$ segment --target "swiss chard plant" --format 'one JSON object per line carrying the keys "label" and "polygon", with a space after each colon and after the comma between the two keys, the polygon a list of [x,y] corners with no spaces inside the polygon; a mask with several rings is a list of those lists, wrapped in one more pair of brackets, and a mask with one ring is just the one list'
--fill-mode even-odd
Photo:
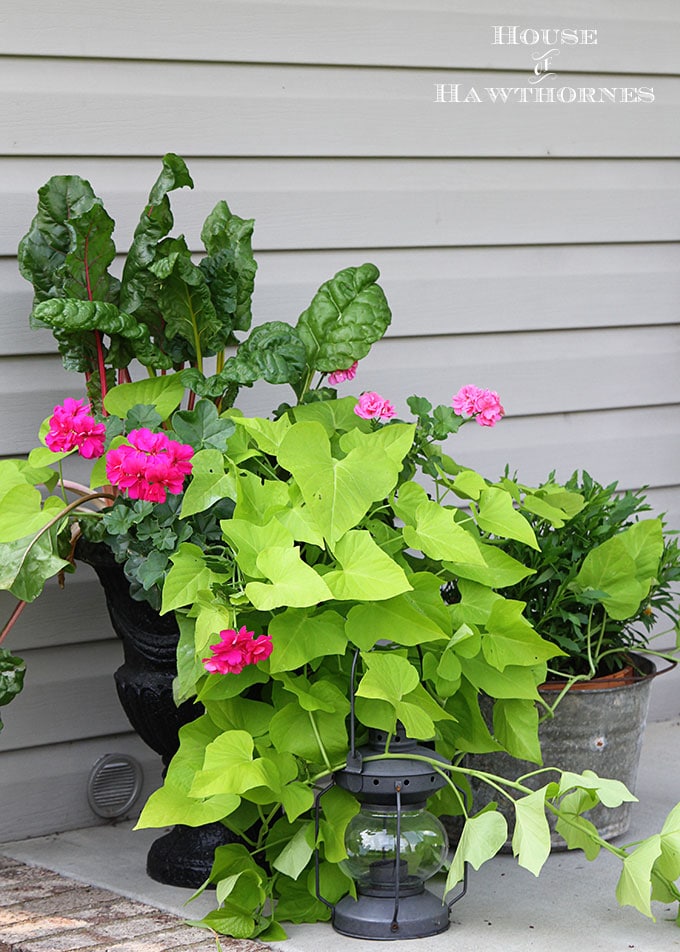
{"label": "swiss chard plant", "polygon": [[[223,451],[233,424],[218,415],[235,402],[240,389],[261,381],[291,387],[293,403],[336,394],[332,386],[324,386],[330,372],[348,372],[385,333],[392,316],[373,264],[348,267],[323,283],[294,325],[279,320],[251,327],[256,264],[251,245],[254,222],[232,213],[225,201],[217,202],[200,231],[206,254],[197,258],[182,235],[172,235],[171,192],[194,185],[184,160],[172,153],[165,156],[122,264],[113,240],[114,222],[89,183],[76,175],[54,176],[38,191],[38,210],[19,247],[19,268],[33,287],[32,326],[51,328],[66,370],[84,374],[85,399],[66,398],[44,422],[39,435],[42,444],[27,459],[0,460],[0,586],[21,600],[0,634],[3,641],[24,605],[39,596],[47,578],[74,570],[74,540],[80,532],[107,543],[125,567],[133,595],[159,608],[161,587],[173,553],[183,541],[207,548],[219,534],[219,520],[229,514],[230,500],[217,492],[211,506],[179,521],[176,491],[167,492],[178,473],[173,447],[182,443],[196,452],[208,449]],[[171,441],[161,449],[164,467],[156,471],[154,489],[143,479],[120,494],[122,472],[109,469],[104,454],[128,446],[148,462],[156,453],[145,434],[161,430]],[[22,688],[23,662],[4,652],[0,703],[6,703]],[[77,455],[91,462],[89,486],[68,477],[69,458]]]}

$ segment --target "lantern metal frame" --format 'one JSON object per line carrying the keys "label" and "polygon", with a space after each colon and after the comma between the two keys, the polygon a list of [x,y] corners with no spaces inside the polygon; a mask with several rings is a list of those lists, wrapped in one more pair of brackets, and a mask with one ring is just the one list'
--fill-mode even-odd
{"label": "lantern metal frame", "polygon": [[[446,783],[444,776],[421,759],[408,759],[409,752],[416,758],[426,755],[429,760],[440,761],[444,770],[450,763],[431,749],[422,747],[398,730],[394,738],[404,752],[404,756],[365,762],[366,755],[381,748],[376,743],[388,740],[387,732],[368,730],[374,747],[356,748],[355,694],[354,687],[359,650],[354,655],[351,672],[350,713],[350,748],[346,766],[332,774],[330,783],[318,790],[315,796],[315,880],[316,896],[331,912],[331,922],[336,931],[355,938],[385,940],[426,937],[446,931],[450,925],[449,914],[452,906],[467,893],[467,864],[465,864],[462,890],[447,903],[426,889],[421,877],[407,877],[417,882],[408,882],[402,876],[407,864],[401,855],[402,806],[425,811],[428,797]],[[389,870],[382,882],[374,881],[369,888],[359,885],[359,900],[348,895],[335,904],[324,897],[321,892],[319,842],[321,798],[336,785],[356,796],[360,803],[370,806],[383,806],[396,814],[395,858],[389,860]],[[394,809],[389,800],[393,796]]]}

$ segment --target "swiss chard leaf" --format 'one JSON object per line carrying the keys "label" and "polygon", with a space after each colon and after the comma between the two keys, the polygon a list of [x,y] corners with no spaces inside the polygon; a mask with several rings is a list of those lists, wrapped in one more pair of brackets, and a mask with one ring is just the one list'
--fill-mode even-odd
{"label": "swiss chard leaf", "polygon": [[346,367],[367,355],[372,344],[382,337],[391,321],[391,313],[383,291],[376,283],[380,273],[375,266],[369,263],[361,266],[348,268],[339,272],[319,289],[309,306],[299,317],[297,330],[307,349],[307,360],[311,369],[326,372]]}
{"label": "swiss chard leaf", "polygon": [[214,306],[222,324],[220,339],[216,345],[218,349],[233,341],[233,330],[245,331],[250,328],[252,318],[251,303],[257,266],[253,257],[251,241],[254,223],[252,219],[243,219],[231,213],[226,201],[220,201],[206,219],[201,236],[209,255],[200,262],[200,267],[206,279]]}

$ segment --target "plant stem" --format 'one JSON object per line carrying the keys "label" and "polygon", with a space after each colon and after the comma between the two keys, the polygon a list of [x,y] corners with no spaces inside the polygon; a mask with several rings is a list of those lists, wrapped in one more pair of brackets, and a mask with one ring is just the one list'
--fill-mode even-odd
{"label": "plant stem", "polygon": [[0,645],[9,632],[20,616],[27,604],[26,600],[20,600],[14,609],[7,622],[0,633]]}
{"label": "plant stem", "polygon": [[332,772],[332,768],[324,746],[321,739],[312,711],[307,711],[314,733],[315,737],[321,753],[324,762],[329,772]]}

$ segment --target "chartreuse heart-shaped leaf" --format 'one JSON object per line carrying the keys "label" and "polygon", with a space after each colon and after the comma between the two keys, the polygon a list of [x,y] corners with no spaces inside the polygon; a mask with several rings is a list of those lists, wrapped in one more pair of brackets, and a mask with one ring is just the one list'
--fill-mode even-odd
{"label": "chartreuse heart-shaped leaf", "polygon": [[428,573],[417,573],[409,577],[412,590],[380,602],[370,602],[353,607],[348,614],[346,629],[349,639],[358,647],[367,651],[380,639],[390,640],[402,645],[413,645],[450,638],[450,619],[440,594],[440,581]]}
{"label": "chartreuse heart-shaped leaf", "polygon": [[[254,740],[248,731],[228,730],[218,735],[205,749],[205,757],[202,768],[196,772],[190,791],[191,796],[202,797],[226,794],[243,795],[250,799],[255,798],[255,802],[270,802],[279,796],[282,783],[294,778],[298,772],[293,760],[276,754],[263,757],[254,757]],[[256,792],[263,787],[262,797]]]}
{"label": "chartreuse heart-shaped leaf", "polygon": [[360,682],[355,693],[357,697],[374,698],[381,699],[391,703],[401,699],[416,688],[420,680],[416,668],[405,658],[399,655],[382,652],[362,653],[362,658],[367,669]]}
{"label": "chartreuse heart-shaped leaf", "polygon": [[535,570],[527,567],[498,547],[483,543],[478,543],[479,550],[484,560],[485,565],[476,565],[465,562],[457,562],[445,561],[444,567],[460,578],[471,580],[494,589],[499,589],[514,585],[530,575],[535,574]]}
{"label": "chartreuse heart-shaped leaf", "polygon": [[411,586],[402,568],[395,563],[376,543],[369,532],[365,530],[351,530],[341,537],[334,546],[333,553],[340,568],[324,574],[324,581],[332,593],[333,597],[339,600],[375,600],[389,599],[411,589]]}
{"label": "chartreuse heart-shaped leaf", "polygon": [[357,401],[354,395],[339,399],[318,401],[307,404],[298,405],[291,410],[289,415],[297,422],[318,422],[323,426],[329,437],[356,429],[366,432],[370,432],[372,423],[357,416],[354,411]]}
{"label": "chartreuse heart-shaped leaf", "polygon": [[659,563],[663,550],[662,524],[659,519],[642,521],[626,529],[618,535],[606,541],[587,554],[573,584],[573,588],[580,593],[591,589],[602,594],[596,599],[601,602],[610,617],[616,620],[624,620],[632,616],[648,593],[651,584],[658,571]]}
{"label": "chartreuse heart-shaped leaf", "polygon": [[494,735],[511,756],[542,765],[542,757],[538,735],[538,709],[533,701],[519,698],[501,698],[496,700],[493,710]]}
{"label": "chartreuse heart-shaped leaf", "polygon": [[162,420],[166,420],[179,405],[184,395],[184,384],[180,374],[169,374],[164,376],[152,377],[129,383],[121,384],[109,390],[105,397],[104,404],[107,412],[124,419],[130,409],[137,405],[151,406],[155,408]]}
{"label": "chartreuse heart-shaped leaf", "polygon": [[239,470],[236,482],[236,506],[232,517],[260,526],[267,525],[274,515],[290,506],[290,486],[283,482],[275,480],[262,480],[257,474]]}
{"label": "chartreuse heart-shaped leaf", "polygon": [[263,452],[276,455],[283,440],[291,427],[291,423],[286,415],[275,421],[259,418],[249,418],[234,414],[231,418],[237,426],[245,430],[252,437],[256,444]]}
{"label": "chartreuse heart-shaped leaf", "polygon": [[601,803],[608,807],[616,807],[625,802],[637,802],[637,798],[631,793],[621,781],[608,778],[600,778],[595,772],[585,769],[581,775],[570,771],[563,771],[560,779],[558,796],[574,788],[587,790],[596,793]]}
{"label": "chartreuse heart-shaped leaf", "polygon": [[361,448],[357,446],[340,460],[332,455],[330,442],[323,426],[315,422],[294,423],[283,439],[278,454],[279,463],[291,473],[299,486],[305,502],[328,542],[332,545],[357,524],[367,512],[372,503],[385,497],[395,485],[403,459],[412,444],[414,432],[413,427],[402,425],[394,426],[396,434],[387,439],[379,433],[362,434],[364,442]]}
{"label": "chartreuse heart-shaped leaf", "polygon": [[272,863],[275,869],[294,880],[298,878],[307,865],[314,852],[314,824],[311,820],[302,824],[297,831],[284,847]]}
{"label": "chartreuse heart-shaped leaf", "polygon": [[466,563],[484,567],[485,563],[478,544],[474,537],[457,523],[454,511],[443,508],[433,501],[427,500],[420,503],[415,512],[415,527],[406,524],[403,530],[404,540],[408,546],[420,550],[432,559]]}
{"label": "chartreuse heart-shaped leaf", "polygon": [[466,820],[447,878],[445,888],[445,895],[463,880],[465,862],[470,863],[474,869],[479,869],[483,863],[495,856],[507,839],[507,822],[500,812],[492,811],[479,814]]}
{"label": "chartreuse heart-shaped leaf", "polygon": [[260,554],[267,548],[292,549],[293,543],[293,538],[290,532],[276,520],[272,519],[264,526],[254,524],[247,520],[238,518],[221,521],[222,532],[226,540],[235,551],[237,563],[244,574],[251,578],[261,579],[267,577],[265,570],[257,565]]}
{"label": "chartreuse heart-shaped leaf", "polygon": [[202,590],[209,590],[211,585],[222,580],[222,576],[215,572],[207,566],[202,549],[192,543],[181,543],[178,552],[170,557],[173,564],[166,577],[163,587],[161,615],[169,611],[193,604]]}
{"label": "chartreuse heart-shaped leaf", "polygon": [[[315,766],[328,768],[328,764],[346,756],[348,742],[345,719],[350,704],[345,700],[344,708],[340,706],[336,695],[328,693],[325,697],[320,694],[308,701],[306,710],[300,704],[298,699],[280,708],[273,717],[270,724],[270,738],[277,751],[290,753]],[[309,709],[312,703],[333,707],[332,712],[319,709],[313,710]]]}
{"label": "chartreuse heart-shaped leaf", "polygon": [[274,674],[285,671],[292,671],[320,657],[344,653],[347,646],[347,636],[345,632],[345,621],[341,615],[333,611],[316,611],[312,609],[289,609],[273,617],[268,629],[274,648],[269,660],[270,673]]}
{"label": "chartreuse heart-shaped leaf", "polygon": [[662,841],[660,833],[646,839],[624,859],[622,871],[616,889],[616,898],[621,906],[630,905],[634,907],[644,915],[656,921],[651,909],[651,889],[650,884],[653,868],[662,852]]}
{"label": "chartreuse heart-shaped leaf", "polygon": [[550,852],[551,847],[549,827],[545,812],[545,799],[547,787],[544,787],[515,801],[515,827],[512,839],[513,855],[518,858],[519,865],[538,876]]}
{"label": "chartreuse heart-shaped leaf", "polygon": [[196,772],[202,768],[206,748],[219,734],[219,729],[206,714],[194,720],[179,730],[180,748],[170,763],[163,786],[152,794],[147,802],[137,823],[136,829],[158,826],[162,826],[166,823],[178,823],[188,826],[200,826],[226,817],[236,809],[241,801],[239,796],[230,793],[204,799],[196,799],[190,795],[190,789]]}
{"label": "chartreuse heart-shaped leaf", "polygon": [[184,518],[206,510],[219,501],[226,498],[235,500],[237,493],[236,477],[231,470],[225,472],[223,454],[217,449],[204,449],[195,454],[192,459],[192,477],[183,495],[182,502],[181,517]]}
{"label": "chartreuse heart-shaped leaf", "polygon": [[485,625],[488,632],[482,636],[482,649],[485,659],[494,667],[501,671],[508,665],[523,665],[532,666],[557,656],[563,656],[567,654],[553,644],[541,638],[523,616],[524,603],[506,599],[501,599],[494,602]]}
{"label": "chartreuse heart-shaped leaf", "polygon": [[14,542],[24,537],[36,534],[56,518],[67,504],[61,497],[51,496],[44,500],[38,489],[24,483],[14,486],[5,493],[0,501],[0,543]]}
{"label": "chartreuse heart-shaped leaf", "polygon": [[299,547],[290,547],[272,546],[263,549],[258,556],[256,562],[260,575],[269,580],[268,584],[256,581],[246,583],[245,592],[255,608],[263,612],[284,606],[294,608],[304,608],[332,598],[332,593],[321,576],[309,565],[301,559]]}
{"label": "chartreuse heart-shaped leaf", "polygon": [[527,519],[522,516],[513,506],[511,494],[497,487],[489,487],[481,492],[476,508],[476,520],[479,527],[485,531],[501,537],[522,542],[539,551],[539,546],[532,528]]}

